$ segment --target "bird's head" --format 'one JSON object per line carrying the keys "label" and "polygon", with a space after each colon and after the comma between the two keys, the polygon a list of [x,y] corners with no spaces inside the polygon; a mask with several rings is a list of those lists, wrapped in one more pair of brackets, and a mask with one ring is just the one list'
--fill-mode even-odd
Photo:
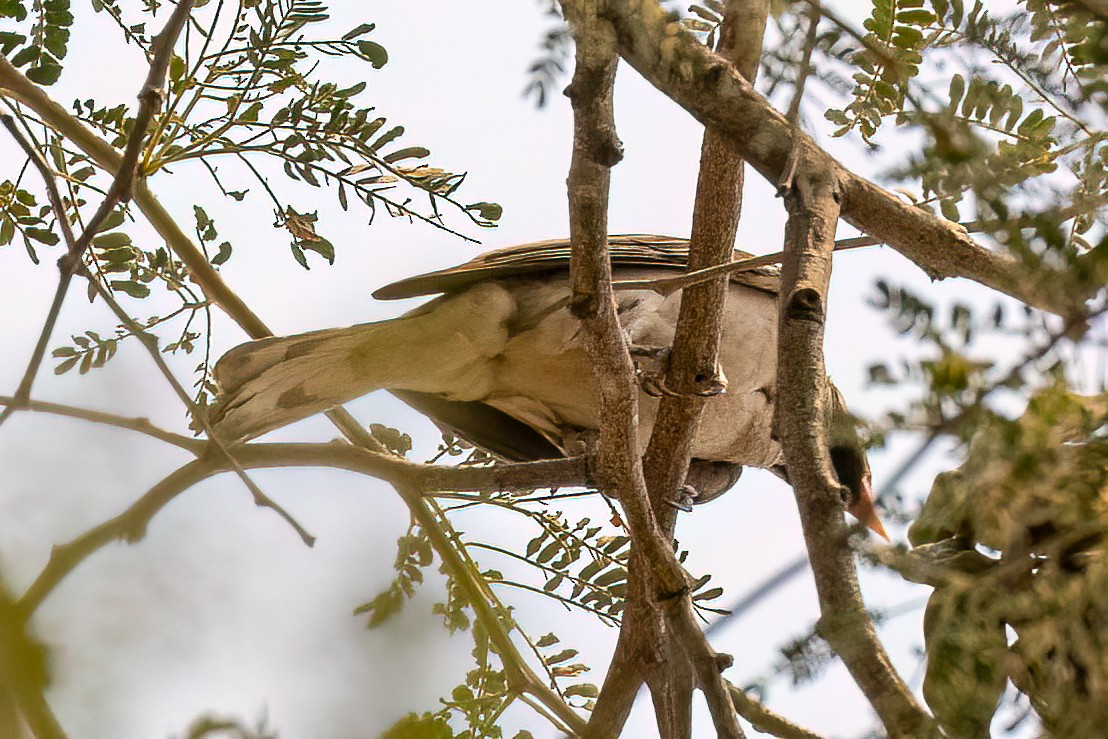
{"label": "bird's head", "polygon": [[828,444],[833,470],[840,483],[850,490],[845,510],[887,541],[888,536],[877,513],[872,490],[871,473],[864,447],[858,433],[856,420],[846,407],[845,402],[838,390],[831,384],[831,417],[828,432]]}

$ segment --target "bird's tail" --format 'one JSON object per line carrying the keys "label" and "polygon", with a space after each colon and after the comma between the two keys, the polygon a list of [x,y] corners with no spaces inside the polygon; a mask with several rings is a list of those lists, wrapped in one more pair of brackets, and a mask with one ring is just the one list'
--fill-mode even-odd
{"label": "bird's tail", "polygon": [[221,390],[209,416],[214,432],[226,442],[244,441],[383,388],[438,394],[457,400],[478,399],[488,392],[490,367],[489,359],[500,354],[508,337],[506,325],[514,306],[507,292],[493,284],[437,299],[399,318],[343,328],[322,330],[289,337],[261,339],[238,346],[223,356],[215,366],[214,377]]}
{"label": "bird's tail", "polygon": [[215,433],[228,442],[246,440],[326,410],[380,388],[382,379],[364,359],[380,350],[382,334],[387,332],[387,323],[323,330],[290,337],[268,338],[240,345],[223,356],[214,368],[214,377],[221,391],[210,412],[209,419]]}

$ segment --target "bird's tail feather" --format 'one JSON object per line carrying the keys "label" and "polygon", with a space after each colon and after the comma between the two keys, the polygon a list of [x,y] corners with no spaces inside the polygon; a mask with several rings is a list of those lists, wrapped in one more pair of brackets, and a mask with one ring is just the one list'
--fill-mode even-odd
{"label": "bird's tail feather", "polygon": [[382,388],[437,394],[456,400],[478,400],[488,392],[493,364],[488,360],[500,354],[508,338],[507,326],[515,306],[508,292],[494,284],[488,284],[442,298],[395,319],[337,329],[327,329],[290,337],[261,339],[232,349],[217,364],[213,373],[221,392],[209,415],[213,427],[222,440],[230,442],[247,440]]}
{"label": "bird's tail feather", "polygon": [[215,366],[214,375],[221,392],[209,415],[213,428],[224,441],[243,441],[315,414],[380,388],[384,379],[372,369],[373,363],[358,360],[380,350],[383,336],[389,331],[387,323],[369,324],[340,329],[328,329],[291,337],[269,338],[244,344],[228,352]]}

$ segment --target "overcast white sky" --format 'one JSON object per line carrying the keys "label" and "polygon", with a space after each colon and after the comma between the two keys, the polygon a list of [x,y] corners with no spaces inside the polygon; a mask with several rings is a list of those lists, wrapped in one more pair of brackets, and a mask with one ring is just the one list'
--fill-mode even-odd
{"label": "overcast white sky", "polygon": [[[319,538],[310,550],[275,516],[254,507],[242,485],[229,478],[206,483],[182,496],[157,517],[141,544],[109,546],[84,563],[41,608],[34,625],[51,648],[56,681],[49,697],[72,737],[166,737],[206,710],[252,719],[266,712],[285,738],[373,736],[408,711],[436,710],[438,697],[462,680],[470,644],[465,636],[448,638],[429,608],[443,593],[436,577],[389,625],[371,632],[350,611],[388,585],[396,540],[407,528],[407,512],[390,488],[373,480],[327,470],[258,472],[256,480]],[[208,207],[237,251],[222,274],[278,334],[391,317],[411,306],[373,302],[370,291],[399,277],[467,260],[481,250],[567,234],[565,181],[570,149],[570,114],[560,95],[542,112],[520,96],[545,20],[534,2],[439,2],[335,4],[338,33],[369,19],[391,58],[385,69],[339,67],[343,79],[370,83],[360,99],[407,128],[408,143],[429,146],[435,165],[470,172],[461,199],[497,201],[505,207],[499,229],[467,232],[485,242],[478,248],[421,224],[341,213],[329,192],[302,190],[292,203],[321,214],[320,230],[339,248],[336,265],[304,271],[296,265],[264,199],[255,194],[241,205]],[[0,562],[8,585],[20,591],[44,565],[49,549],[119,512],[186,457],[141,436],[48,416],[19,414],[0,430]],[[699,124],[624,67],[617,87],[617,122],[628,156],[613,172],[611,231],[688,235],[701,132]],[[679,531],[693,573],[712,572],[729,602],[801,552],[801,538],[790,491],[768,474],[749,471],[732,494],[683,518]],[[891,276],[944,299],[991,300],[989,293],[965,282],[930,287],[921,273],[888,248],[845,253],[836,262],[828,332],[828,366],[852,407],[876,414],[889,397],[864,388],[865,368],[875,357],[893,358],[904,347],[865,302],[876,276]],[[35,388],[38,398],[150,418],[162,426],[184,430],[183,411],[140,348],[130,344],[103,370],[54,378],[48,365]],[[18,246],[0,251],[1,393],[14,390],[54,288],[53,254],[35,269]],[[715,648],[736,655],[730,678],[739,683],[770,673],[778,643],[805,630],[818,616],[810,580],[804,576],[718,635]],[[99,15],[76,25],[68,71],[54,94],[64,104],[90,90],[105,100],[131,100],[146,72],[133,48],[116,51],[114,34]],[[843,669],[835,666],[819,686],[792,693],[781,680],[771,686],[770,705],[832,737],[857,735],[872,727],[872,716]],[[600,684],[616,632],[532,595],[503,591],[532,635],[554,630],[593,667],[592,680]],[[771,188],[752,173],[738,245],[757,254],[779,249],[783,211]],[[417,436],[414,460],[429,457],[439,440],[432,427],[393,398],[380,393],[351,405],[360,418],[401,427]],[[205,179],[182,168],[152,181],[154,191],[186,228],[199,191],[208,205],[219,202]],[[473,538],[490,537],[511,547],[532,536],[517,523],[477,509],[458,517],[458,526]],[[90,305],[74,290],[52,345],[89,327],[108,334],[114,323],[101,305]],[[918,611],[887,626],[897,667],[918,686],[918,662],[906,637],[918,631]],[[866,574],[864,587],[872,605],[891,607],[925,597],[927,590],[895,584],[889,576]],[[898,440],[872,458],[877,482],[914,448],[911,440]],[[277,433],[275,439],[330,439],[329,425],[316,419]],[[549,737],[548,726],[523,710],[509,713],[508,723]],[[217,353],[246,338],[227,321],[217,323]],[[867,155],[822,138],[855,168],[868,171]],[[651,735],[650,711],[640,704],[628,736]],[[924,492],[941,459],[924,466],[905,489]],[[607,520],[606,508],[593,500],[570,514]],[[184,381],[198,360],[188,356],[174,363]],[[241,187],[250,184],[228,161],[222,172]]]}

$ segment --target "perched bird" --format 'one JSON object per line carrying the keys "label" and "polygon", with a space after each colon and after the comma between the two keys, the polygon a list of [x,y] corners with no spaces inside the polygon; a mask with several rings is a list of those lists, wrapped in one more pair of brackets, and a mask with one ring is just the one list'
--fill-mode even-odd
{"label": "perched bird", "polygon": [[[214,373],[221,392],[210,412],[214,430],[226,441],[244,441],[379,389],[388,390],[448,430],[503,459],[515,461],[558,458],[580,437],[599,427],[593,370],[584,349],[578,320],[569,312],[569,242],[555,239],[486,253],[463,265],[402,280],[375,291],[376,299],[395,299],[442,293],[439,297],[395,319],[249,342],[234,348],[218,361]],[[727,381],[726,392],[707,401],[693,448],[688,484],[696,490],[695,503],[710,500],[734,485],[743,466],[767,468],[788,479],[780,444],[771,436],[776,368],[778,273],[771,268],[733,274],[727,299],[719,360]],[[828,432],[833,469],[850,494],[846,509],[880,535],[885,536],[873,504],[868,463],[853,420],[837,390],[827,381],[833,410]],[[681,293],[664,296],[647,289],[619,289],[615,294],[620,322],[636,354],[657,356],[672,344]],[[668,276],[686,268],[688,241],[667,236],[610,236],[611,261],[615,280]],[[659,400],[644,392],[640,404],[640,452],[644,450],[654,423]],[[749,256],[736,250],[736,260]]]}

